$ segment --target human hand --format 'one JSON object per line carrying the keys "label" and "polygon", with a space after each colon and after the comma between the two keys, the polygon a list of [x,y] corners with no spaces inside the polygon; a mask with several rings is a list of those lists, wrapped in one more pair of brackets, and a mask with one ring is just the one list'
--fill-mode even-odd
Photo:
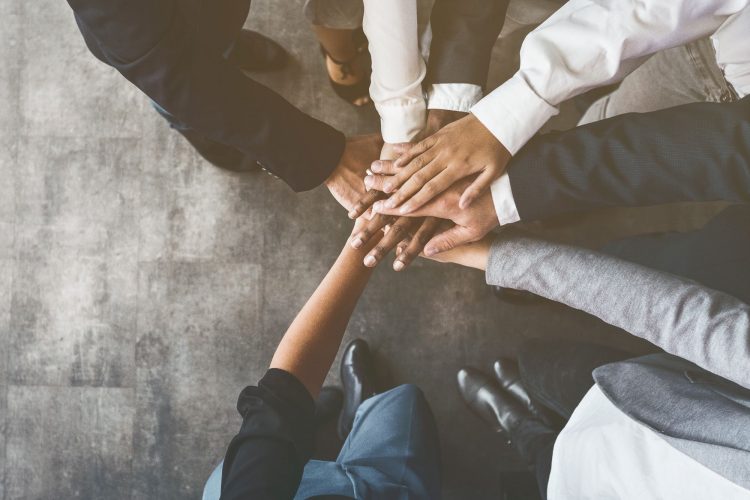
{"label": "human hand", "polygon": [[394,271],[400,271],[406,268],[422,251],[426,243],[432,238],[439,228],[440,221],[431,217],[424,218],[410,217],[401,217],[397,218],[390,216],[376,215],[370,220],[360,217],[356,223],[350,239],[351,246],[357,249],[366,247],[371,239],[375,237],[384,229],[385,234],[375,247],[370,250],[362,261],[366,267],[375,267],[393,248],[397,248],[397,257],[393,265]]}
{"label": "human hand", "polygon": [[392,194],[386,203],[388,209],[399,207],[398,214],[403,215],[412,213],[461,179],[477,174],[472,182],[466,185],[456,205],[462,209],[468,207],[480,196],[487,191],[491,183],[503,174],[511,155],[507,150],[475,116],[470,114],[448,125],[415,145],[403,144],[394,146],[394,152],[401,155],[396,161],[378,160],[371,165],[372,175],[368,181],[371,188]]}
{"label": "human hand", "polygon": [[365,194],[364,178],[368,167],[373,160],[378,158],[383,142],[380,134],[370,134],[347,138],[345,147],[338,165],[324,183],[338,202],[349,212],[360,197]]}
{"label": "human hand", "polygon": [[[429,109],[425,127],[419,137],[427,137],[433,134],[448,124],[453,122],[467,115],[465,112],[437,109]],[[368,218],[371,218],[371,213],[367,212],[374,202],[385,197],[382,191],[378,191],[372,190],[371,183],[373,180],[372,173],[368,172],[365,182],[367,193],[357,201],[349,214],[349,218],[356,218],[363,214],[367,213]],[[403,145],[400,146],[392,143],[385,143],[381,151],[380,160],[396,160]]]}
{"label": "human hand", "polygon": [[[452,186],[446,191],[420,208],[411,212],[408,217],[435,217],[452,221],[456,225],[431,238],[424,248],[425,255],[429,257],[434,255],[457,247],[466,243],[477,241],[486,235],[499,224],[492,198],[490,192],[485,192],[470,206],[464,209],[458,207],[462,192],[474,181],[470,178],[461,180]],[[372,209],[376,216],[396,216],[401,214],[399,208],[385,208],[386,200],[375,201]]]}
{"label": "human hand", "polygon": [[439,253],[427,258],[438,262],[459,264],[466,267],[470,267],[482,270],[486,270],[490,248],[494,239],[492,235],[488,235],[478,241],[462,245],[450,250]]}

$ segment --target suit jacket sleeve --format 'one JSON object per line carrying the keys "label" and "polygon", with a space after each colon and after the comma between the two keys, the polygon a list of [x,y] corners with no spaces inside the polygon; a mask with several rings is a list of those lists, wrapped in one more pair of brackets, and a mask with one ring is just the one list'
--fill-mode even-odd
{"label": "suit jacket sleeve", "polygon": [[337,164],[343,150],[344,139],[342,134],[329,126],[301,112],[273,91],[246,77],[222,58],[219,52],[199,43],[200,37],[192,30],[174,0],[69,0],[79,26],[90,49],[181,122],[212,140],[237,148],[282,179],[296,191],[311,189],[325,180]]}
{"label": "suit jacket sleeve", "polygon": [[487,80],[488,69],[492,48],[498,37],[503,25],[509,0],[436,0],[431,16],[432,39],[426,79],[426,83],[467,83],[484,87]]}
{"label": "suit jacket sleeve", "polygon": [[510,185],[521,220],[536,220],[549,216],[610,206],[643,206],[677,202],[722,200],[740,202],[750,201],[750,96],[733,103],[695,103],[644,114],[626,114],[566,131],[539,136],[526,145],[511,162],[509,169]]}
{"label": "suit jacket sleeve", "polygon": [[527,237],[514,230],[503,232],[493,243],[488,260],[486,276],[487,284],[525,290],[591,314],[638,337],[644,338],[668,352],[693,362],[705,369],[746,387],[750,387],[750,307],[733,296],[703,286],[695,282],[589,250]]}

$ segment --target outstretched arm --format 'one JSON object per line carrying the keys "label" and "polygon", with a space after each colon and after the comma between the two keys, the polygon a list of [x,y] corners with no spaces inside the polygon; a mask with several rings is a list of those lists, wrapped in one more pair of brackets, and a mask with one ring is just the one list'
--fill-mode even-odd
{"label": "outstretched arm", "polygon": [[373,270],[362,266],[362,260],[370,245],[356,251],[347,244],[331,269],[297,316],[280,342],[269,369],[256,386],[248,386],[241,392],[237,405],[238,410],[243,417],[242,427],[228,447],[222,472],[222,500],[294,498],[304,467],[314,452],[314,398],[318,393],[334,359],[352,312]]}
{"label": "outstretched arm", "polygon": [[707,370],[750,389],[750,382],[750,306],[728,294],[708,288],[688,279],[649,268],[590,250],[530,237],[510,229],[493,240],[485,239],[467,248],[462,247],[439,255],[440,260],[479,268],[486,267],[487,284],[529,291],[541,296],[589,313],[636,336],[646,339],[668,352],[693,362]]}
{"label": "outstretched arm", "polygon": [[317,395],[337,353],[345,330],[355,306],[369,279],[373,269],[363,266],[362,261],[367,251],[375,244],[377,237],[360,249],[354,249],[347,244],[330,270],[293,322],[282,339],[271,362],[270,368],[281,369],[295,376],[305,387],[313,397]]}

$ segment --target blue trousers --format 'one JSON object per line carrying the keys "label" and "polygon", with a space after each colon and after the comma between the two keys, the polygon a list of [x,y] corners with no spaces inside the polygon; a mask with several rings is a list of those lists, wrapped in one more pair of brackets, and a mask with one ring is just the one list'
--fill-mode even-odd
{"label": "blue trousers", "polygon": [[[322,495],[337,495],[360,499],[420,499],[431,500],[440,498],[440,454],[438,436],[434,418],[423,393],[416,386],[407,384],[370,398],[359,407],[351,430],[335,462],[312,460],[306,465],[295,499],[300,500]],[[203,500],[218,500],[220,496],[222,464],[218,464],[206,483],[203,494]]]}

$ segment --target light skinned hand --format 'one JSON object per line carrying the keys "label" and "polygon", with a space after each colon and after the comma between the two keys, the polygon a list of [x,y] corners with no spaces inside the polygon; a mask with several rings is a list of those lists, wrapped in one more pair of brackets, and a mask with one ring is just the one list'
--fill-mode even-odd
{"label": "light skinned hand", "polygon": [[[459,201],[463,192],[474,180],[469,178],[460,180],[446,191],[420,208],[411,212],[408,217],[434,217],[452,221],[455,225],[431,238],[424,248],[425,255],[430,257],[470,242],[478,241],[499,225],[497,214],[490,193],[486,192],[482,195],[470,206],[463,209],[459,208]],[[374,213],[381,216],[389,216],[400,215],[400,210],[396,208],[385,208],[385,200],[374,202],[373,209]]]}
{"label": "light skinned hand", "polygon": [[[422,138],[430,136],[445,126],[458,120],[466,116],[467,113],[458,111],[437,109],[429,109],[425,127],[420,136]],[[357,201],[348,214],[350,218],[354,219],[364,214],[369,219],[373,218],[370,209],[374,201],[388,197],[381,190],[373,190],[370,186],[374,178],[372,172],[368,170],[368,175],[364,180],[367,192]],[[381,151],[380,160],[394,160],[398,158],[398,154],[396,150],[400,146],[390,143],[385,143]]]}
{"label": "light skinned hand", "polygon": [[396,161],[380,160],[373,162],[370,168],[373,174],[368,181],[371,188],[391,195],[386,203],[386,208],[399,208],[399,215],[409,214],[422,206],[460,180],[470,176],[475,178],[461,193],[457,206],[461,208],[469,207],[478,197],[487,192],[491,183],[503,174],[511,157],[510,153],[473,114],[468,115],[448,125],[416,144],[396,144],[393,149],[401,155]]}
{"label": "light skinned hand", "polygon": [[370,134],[347,138],[344,150],[337,166],[325,182],[332,195],[347,211],[351,211],[355,204],[366,192],[363,180],[372,161],[378,158],[383,144],[381,134]]}
{"label": "light skinned hand", "polygon": [[427,258],[438,262],[459,264],[466,267],[470,267],[481,270],[486,270],[490,248],[494,239],[493,235],[487,235],[479,241],[465,244],[444,252],[439,253]]}

